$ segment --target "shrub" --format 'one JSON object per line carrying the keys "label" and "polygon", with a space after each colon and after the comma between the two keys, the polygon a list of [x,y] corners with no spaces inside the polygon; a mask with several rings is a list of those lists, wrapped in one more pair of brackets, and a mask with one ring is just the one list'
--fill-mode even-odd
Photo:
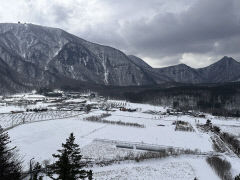
{"label": "shrub", "polygon": [[188,131],[193,132],[194,130],[190,123],[183,121],[176,121],[173,123],[175,126],[175,131]]}
{"label": "shrub", "polygon": [[217,133],[220,133],[221,129],[217,126],[213,126],[213,131]]}
{"label": "shrub", "polygon": [[117,121],[113,121],[102,119],[110,115],[106,114],[103,114],[99,116],[91,116],[84,119],[85,120],[93,122],[97,122],[109,124],[116,125],[129,126],[139,128],[144,128],[146,127],[142,124],[134,123],[127,122]]}

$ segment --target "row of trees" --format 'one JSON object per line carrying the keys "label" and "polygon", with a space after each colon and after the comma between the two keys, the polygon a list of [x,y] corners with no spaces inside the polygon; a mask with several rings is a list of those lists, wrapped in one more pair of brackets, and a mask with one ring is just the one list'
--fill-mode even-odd
{"label": "row of trees", "polygon": [[226,132],[222,132],[220,128],[217,126],[213,126],[210,120],[207,120],[205,126],[209,127],[210,129],[211,130],[219,135],[222,140],[229,145],[234,152],[239,156],[240,156],[240,142],[237,137],[233,135]]}
{"label": "row of trees", "polygon": [[232,180],[233,178],[231,174],[231,164],[227,161],[226,160],[221,158],[217,156],[210,156],[212,157],[208,157],[207,160],[208,164],[212,167],[220,178],[224,180]]}
{"label": "row of trees", "polygon": [[[58,154],[53,154],[53,157],[57,159],[53,164],[47,165],[44,169],[40,163],[36,163],[34,167],[30,171],[30,180],[41,180],[43,177],[43,172],[49,177],[54,180],[74,180],[85,179],[92,180],[92,176],[93,174],[91,170],[86,170],[82,169],[88,164],[82,161],[82,154],[81,156],[79,145],[75,143],[75,138],[72,132],[67,140],[66,138],[66,143],[62,143],[62,149],[58,150]],[[10,139],[7,133],[0,127],[0,180],[19,180],[23,179],[22,163],[19,157],[16,152],[16,147],[10,148]]]}

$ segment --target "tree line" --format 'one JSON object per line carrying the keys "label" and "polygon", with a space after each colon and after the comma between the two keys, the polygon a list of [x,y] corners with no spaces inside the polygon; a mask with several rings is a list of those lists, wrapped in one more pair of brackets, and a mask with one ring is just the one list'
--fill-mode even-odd
{"label": "tree line", "polygon": [[212,113],[214,115],[225,116],[230,117],[240,117],[240,85],[236,85],[232,84],[230,85],[226,84],[228,85],[208,86],[207,85],[199,86],[195,85],[181,86],[162,88],[155,88],[142,90],[137,92],[129,91],[122,94],[122,98],[127,100],[131,102],[140,103],[148,103],[156,105],[169,106],[183,111],[188,110],[196,110],[204,112]]}

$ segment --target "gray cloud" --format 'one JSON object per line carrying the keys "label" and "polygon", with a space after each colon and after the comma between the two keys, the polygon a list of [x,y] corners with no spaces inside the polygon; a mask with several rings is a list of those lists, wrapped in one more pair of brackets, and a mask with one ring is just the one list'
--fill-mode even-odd
{"label": "gray cloud", "polygon": [[139,51],[141,55],[143,55],[160,59],[165,56],[176,56],[177,54],[190,53],[201,53],[213,55],[226,54],[232,54],[239,53],[240,31],[239,11],[235,7],[238,2],[233,0],[202,0],[197,2],[187,10],[178,14],[172,13],[166,13],[164,14],[160,13],[151,19],[144,19],[130,23],[126,23],[124,33],[131,45],[132,44],[136,51]]}
{"label": "gray cloud", "polygon": [[57,6],[53,6],[52,10],[53,10],[54,17],[56,22],[67,22],[68,20],[71,16],[73,14],[73,10],[66,7],[59,5],[55,5]]}
{"label": "gray cloud", "polygon": [[0,7],[0,21],[5,22],[14,22],[21,21],[34,23],[61,28],[88,40],[102,44],[113,46],[120,49],[129,54],[135,54],[145,59],[151,64],[155,66],[162,66],[176,64],[182,62],[195,67],[207,65],[224,55],[236,57],[240,57],[239,46],[240,48],[240,0],[174,0],[169,1],[165,0],[123,0],[119,1],[111,0],[95,0],[91,1],[81,0],[68,0],[64,1],[54,0],[25,0],[19,1],[13,0],[9,0],[2,3]]}

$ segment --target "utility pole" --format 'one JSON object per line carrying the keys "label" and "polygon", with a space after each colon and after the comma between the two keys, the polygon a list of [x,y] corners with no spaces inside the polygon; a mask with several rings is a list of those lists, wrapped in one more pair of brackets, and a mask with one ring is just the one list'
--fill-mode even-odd
{"label": "utility pole", "polygon": [[30,161],[30,180],[33,180],[32,165],[32,160],[34,159],[33,157]]}

